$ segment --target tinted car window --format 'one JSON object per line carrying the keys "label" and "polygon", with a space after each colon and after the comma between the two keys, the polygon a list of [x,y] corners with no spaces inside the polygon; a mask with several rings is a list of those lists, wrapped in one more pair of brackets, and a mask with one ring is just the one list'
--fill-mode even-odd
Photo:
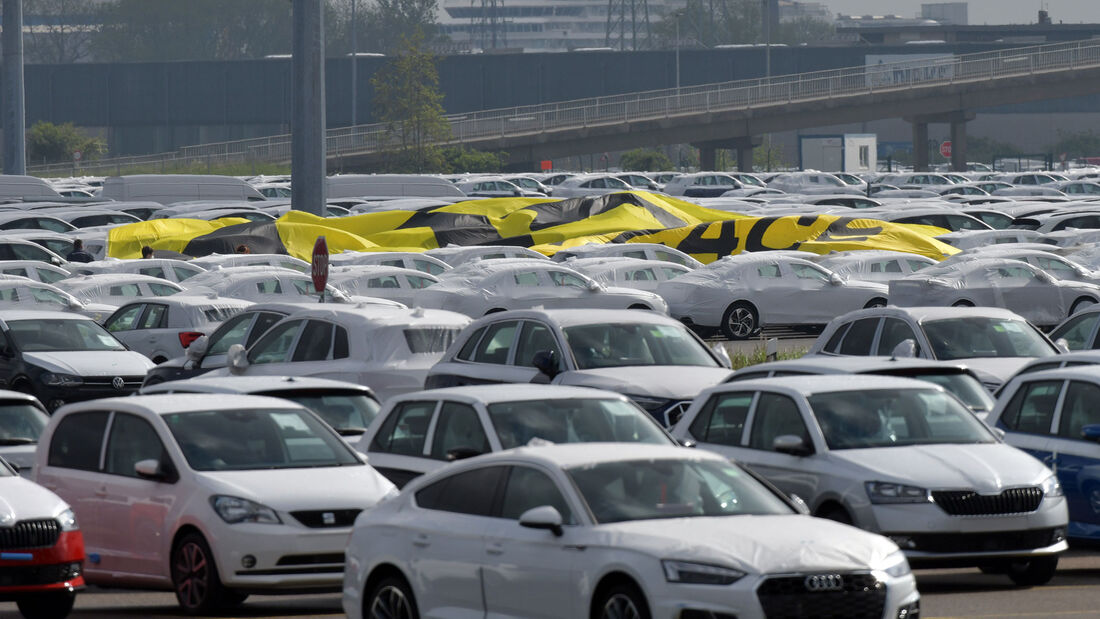
{"label": "tinted car window", "polygon": [[842,342],[839,352],[844,355],[869,355],[871,351],[871,346],[880,318],[876,317],[873,318],[866,318],[855,321]]}
{"label": "tinted car window", "polygon": [[553,351],[560,360],[561,355],[554,337],[550,329],[543,324],[531,321],[524,321],[514,361],[515,365],[530,367],[534,367],[533,362],[535,354],[541,351]]}
{"label": "tinted car window", "polygon": [[[917,344],[916,336],[913,330],[905,321],[895,318],[885,318],[882,327],[877,350],[877,355],[891,355],[895,347],[906,340],[912,340],[915,345]],[[914,356],[919,358],[920,354],[919,344],[917,345],[915,351]]]}
{"label": "tinted car window", "polygon": [[328,359],[332,342],[333,324],[321,321],[309,320],[298,341],[291,361],[296,362],[322,361]]}
{"label": "tinted car window", "polygon": [[305,323],[302,319],[287,322],[275,327],[267,333],[250,349],[248,355],[250,362],[256,364],[281,362],[285,361],[296,336]]}
{"label": "tinted car window", "polygon": [[471,360],[474,352],[487,327],[482,327],[474,332],[464,343],[460,351],[456,356],[457,359],[466,360]]}
{"label": "tinted car window", "polygon": [[841,342],[853,323],[847,323],[838,327],[823,349],[826,352],[837,353]]}
{"label": "tinted car window", "polygon": [[750,391],[741,393],[726,393],[714,396],[692,424],[690,432],[698,441],[733,446],[740,445],[747,416],[754,396]]}
{"label": "tinted car window", "polygon": [[1100,386],[1092,383],[1079,381],[1071,381],[1067,390],[1063,405],[1058,431],[1058,435],[1065,438],[1078,439],[1083,439],[1082,431],[1085,425],[1100,424],[1100,406],[1096,406],[1100,399]]}
{"label": "tinted car window", "polygon": [[53,466],[85,470],[98,470],[102,440],[108,416],[107,412],[74,413],[61,420],[53,434],[49,448],[48,465]]}
{"label": "tinted car window", "polygon": [[550,477],[535,469],[522,466],[511,467],[504,491],[501,509],[501,517],[516,520],[525,512],[533,508],[548,505],[554,507],[561,514],[563,523],[574,524],[572,513],[559,489]]}
{"label": "tinted car window", "polygon": [[251,313],[246,313],[234,317],[225,322],[210,337],[211,342],[208,347],[207,355],[225,354],[231,345],[242,342],[249,326],[255,316]]}
{"label": "tinted car window", "polygon": [[1025,383],[1021,385],[1001,415],[1000,422],[1007,429],[1023,433],[1048,434],[1050,431],[1055,409],[1062,386],[1062,381],[1040,381]]}
{"label": "tinted car window", "polygon": [[130,330],[135,329],[139,318],[145,308],[145,304],[135,304],[122,309],[110,317],[105,324],[107,330],[113,332]]}
{"label": "tinted car window", "polygon": [[153,329],[164,328],[166,325],[168,310],[168,306],[157,304],[150,304],[138,327],[140,329]]}
{"label": "tinted car window", "polygon": [[789,435],[799,436],[807,446],[811,444],[807,429],[796,404],[792,399],[786,396],[768,393],[762,393],[758,401],[750,437],[750,446],[758,449],[773,450],[774,441],[778,436]]}
{"label": "tinted car window", "polygon": [[422,456],[431,419],[436,407],[436,402],[432,401],[408,402],[399,405],[387,418],[372,442],[370,450],[403,455]]}
{"label": "tinted car window", "polygon": [[281,314],[263,312],[259,314],[244,344],[246,348],[250,347],[273,325],[285,316]]}
{"label": "tinted car window", "polygon": [[486,453],[490,450],[487,438],[477,412],[472,406],[460,403],[447,401],[441,407],[432,444],[431,457],[443,460],[453,459],[454,450],[469,450],[479,453]]}
{"label": "tinted car window", "polygon": [[515,332],[519,324],[516,320],[491,325],[476,350],[472,361],[483,363],[504,364],[508,363],[508,358],[514,338]]}
{"label": "tinted car window", "polygon": [[1092,342],[1091,338],[1097,322],[1100,317],[1100,313],[1090,313],[1071,318],[1064,326],[1049,335],[1054,340],[1065,339],[1070,350],[1080,350],[1092,348]]}
{"label": "tinted car window", "polygon": [[416,502],[421,508],[488,517],[492,513],[493,502],[498,486],[507,467],[493,466],[460,473],[446,478],[426,487],[416,493]]}
{"label": "tinted car window", "polygon": [[161,463],[167,463],[167,458],[163,445],[153,427],[145,420],[133,415],[116,413],[111,428],[106,451],[105,470],[108,473],[138,478],[135,468],[136,463],[145,460],[155,460]]}

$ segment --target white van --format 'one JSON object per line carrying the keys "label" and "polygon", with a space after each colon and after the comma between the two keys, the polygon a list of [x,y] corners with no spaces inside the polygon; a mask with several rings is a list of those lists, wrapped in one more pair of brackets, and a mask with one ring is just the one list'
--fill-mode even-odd
{"label": "white van", "polygon": [[208,175],[162,174],[160,175],[132,175],[106,178],[103,187],[101,198],[119,201],[150,201],[166,204],[184,201],[203,200],[240,200],[259,201],[267,199],[260,192],[243,180],[231,176]]}
{"label": "white van", "polygon": [[41,199],[46,198],[51,199],[62,198],[61,194],[55,190],[44,180],[36,177],[20,175],[0,175],[0,198],[32,198]]}
{"label": "white van", "polygon": [[374,196],[399,197],[406,196],[429,197],[465,197],[464,193],[452,183],[440,177],[424,175],[373,175],[352,174],[331,176],[326,179],[326,195],[328,199]]}

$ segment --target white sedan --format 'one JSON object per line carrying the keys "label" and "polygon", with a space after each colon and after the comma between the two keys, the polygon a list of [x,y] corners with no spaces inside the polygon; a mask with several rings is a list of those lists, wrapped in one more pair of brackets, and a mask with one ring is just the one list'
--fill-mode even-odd
{"label": "white sedan", "polygon": [[769,616],[805,616],[809,607],[823,615],[853,617],[907,617],[919,613],[919,596],[906,559],[892,541],[842,524],[800,515],[796,504],[721,456],[675,447],[607,443],[529,447],[481,456],[455,464],[412,481],[401,494],[359,517],[348,545],[343,604],[347,617],[523,617],[534,618],[591,617],[596,619],[716,617],[759,619]]}
{"label": "white sedan", "polygon": [[392,300],[410,307],[417,305],[417,300],[421,290],[439,282],[438,278],[418,270],[406,268],[375,265],[356,265],[331,268],[329,276],[329,284],[351,296],[360,295]]}

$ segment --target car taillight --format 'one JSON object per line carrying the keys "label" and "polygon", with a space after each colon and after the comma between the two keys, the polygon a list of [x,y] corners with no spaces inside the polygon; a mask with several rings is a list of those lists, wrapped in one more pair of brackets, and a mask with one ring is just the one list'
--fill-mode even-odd
{"label": "car taillight", "polygon": [[205,334],[201,332],[180,332],[178,335],[180,343],[183,348],[186,348],[197,339]]}

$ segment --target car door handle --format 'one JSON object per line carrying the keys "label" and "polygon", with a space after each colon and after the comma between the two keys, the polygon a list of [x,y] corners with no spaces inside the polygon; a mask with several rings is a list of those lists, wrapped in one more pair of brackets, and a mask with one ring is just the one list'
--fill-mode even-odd
{"label": "car door handle", "polygon": [[430,542],[428,536],[424,534],[417,534],[412,541],[413,545],[421,548],[425,548],[429,546]]}
{"label": "car door handle", "polygon": [[504,553],[504,547],[502,543],[488,543],[486,546],[486,552],[491,555],[500,555]]}

